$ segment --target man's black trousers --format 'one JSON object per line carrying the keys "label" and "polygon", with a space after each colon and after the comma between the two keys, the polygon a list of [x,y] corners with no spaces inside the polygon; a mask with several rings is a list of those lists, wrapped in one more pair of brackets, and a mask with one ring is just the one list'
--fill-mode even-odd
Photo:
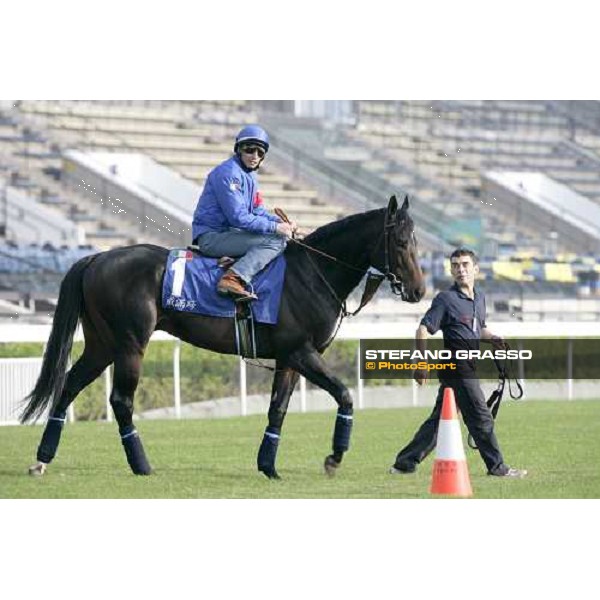
{"label": "man's black trousers", "polygon": [[475,443],[488,470],[492,474],[502,474],[507,468],[504,463],[497,439],[494,432],[494,421],[485,399],[478,378],[456,379],[441,382],[433,411],[427,419],[421,426],[410,443],[398,453],[394,466],[401,471],[411,472],[435,449],[440,416],[442,408],[444,387],[450,387],[454,389],[456,401],[464,422]]}

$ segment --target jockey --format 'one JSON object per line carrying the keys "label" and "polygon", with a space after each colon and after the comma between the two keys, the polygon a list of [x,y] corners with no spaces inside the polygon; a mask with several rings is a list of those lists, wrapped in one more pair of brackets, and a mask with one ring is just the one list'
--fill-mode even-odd
{"label": "jockey", "polygon": [[265,130],[254,124],[243,128],[235,138],[234,155],[211,171],[208,176],[194,213],[192,235],[193,241],[204,255],[218,258],[225,256],[239,258],[217,283],[217,292],[232,296],[238,301],[256,299],[256,295],[246,289],[254,276],[271,261],[283,252],[296,227],[293,223],[285,223],[277,216],[268,212],[262,204],[262,198],[259,191],[255,172],[259,169],[269,149],[269,137]]}

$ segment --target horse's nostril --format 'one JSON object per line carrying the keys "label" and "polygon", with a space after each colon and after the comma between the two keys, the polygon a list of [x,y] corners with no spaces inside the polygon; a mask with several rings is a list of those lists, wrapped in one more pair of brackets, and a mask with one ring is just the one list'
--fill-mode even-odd
{"label": "horse's nostril", "polygon": [[424,294],[424,290],[422,289],[415,289],[411,295],[411,301],[414,302],[418,302],[423,298]]}

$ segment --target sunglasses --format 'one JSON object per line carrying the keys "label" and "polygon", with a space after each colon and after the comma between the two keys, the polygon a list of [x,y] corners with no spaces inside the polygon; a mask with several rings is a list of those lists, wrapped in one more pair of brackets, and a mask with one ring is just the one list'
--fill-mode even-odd
{"label": "sunglasses", "polygon": [[257,146],[246,146],[241,148],[241,151],[246,154],[251,155],[255,153],[256,152],[259,158],[263,158],[265,155],[265,150]]}

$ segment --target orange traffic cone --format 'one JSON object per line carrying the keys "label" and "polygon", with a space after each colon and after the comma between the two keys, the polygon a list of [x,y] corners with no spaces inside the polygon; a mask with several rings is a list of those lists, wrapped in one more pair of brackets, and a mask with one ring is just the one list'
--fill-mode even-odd
{"label": "orange traffic cone", "polygon": [[430,493],[461,496],[465,497],[472,496],[472,491],[457,413],[453,389],[449,387],[444,389],[443,403],[438,432],[435,459],[433,469]]}

